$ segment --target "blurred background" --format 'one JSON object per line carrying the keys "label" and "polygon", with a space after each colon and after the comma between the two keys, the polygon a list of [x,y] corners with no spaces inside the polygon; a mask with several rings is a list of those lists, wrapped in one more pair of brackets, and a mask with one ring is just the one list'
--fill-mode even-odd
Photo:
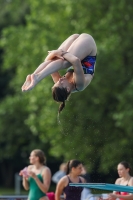
{"label": "blurred background", "polygon": [[[87,167],[92,182],[104,182],[113,183],[118,176],[116,168],[120,161],[125,160],[133,165],[133,63],[133,0],[87,0],[42,0],[38,1],[34,0],[0,0],[0,194],[14,193],[15,181],[14,176],[24,167],[29,164],[29,155],[32,150],[37,148],[41,149],[45,152],[47,159],[47,164],[50,168],[53,174],[58,170],[61,163],[75,158],[83,161]],[[57,119],[58,104],[53,101],[51,93],[52,81],[50,76],[44,79],[31,91],[27,93],[22,93],[21,88],[27,75],[33,72],[40,63],[45,59],[48,50],[57,49],[60,44],[71,34],[84,32],[91,34],[94,38],[98,47],[96,70],[94,79],[88,88],[81,93],[76,93],[72,95],[65,108],[60,116],[60,125]],[[56,186],[53,185],[51,191]]]}

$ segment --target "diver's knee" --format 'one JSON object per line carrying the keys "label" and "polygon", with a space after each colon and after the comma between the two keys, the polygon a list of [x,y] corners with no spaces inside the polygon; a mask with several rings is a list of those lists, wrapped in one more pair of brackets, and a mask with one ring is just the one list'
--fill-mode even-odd
{"label": "diver's knee", "polygon": [[74,40],[78,38],[80,35],[81,34],[74,34],[70,36],[74,39]]}

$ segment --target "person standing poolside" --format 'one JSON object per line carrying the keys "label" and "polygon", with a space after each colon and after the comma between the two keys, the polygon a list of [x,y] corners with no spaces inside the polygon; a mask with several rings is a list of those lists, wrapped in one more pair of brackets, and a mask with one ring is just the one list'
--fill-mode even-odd
{"label": "person standing poolside", "polygon": [[[48,55],[43,63],[39,65],[39,67],[35,70],[33,74],[28,75],[25,82],[22,87],[22,91],[28,91],[35,87],[40,81],[50,75],[51,75],[54,82],[54,84],[52,88],[52,95],[54,100],[61,103],[59,107],[59,113],[62,111],[65,106],[65,101],[67,100],[71,93],[82,91],[89,85],[92,80],[94,76],[96,60],[97,50],[96,44],[92,36],[86,33],[81,33],[83,34],[74,34],[64,41],[57,50],[53,50],[48,52]],[[62,76],[60,75],[58,71],[68,68],[67,72]]]}
{"label": "person standing poolside", "polygon": [[29,158],[30,162],[31,165],[30,165],[26,168],[23,170],[21,170],[19,174],[23,177],[23,187],[26,189],[24,190],[29,190],[28,199],[29,200],[49,200],[46,194],[49,189],[51,181],[51,173],[50,169],[46,166],[46,158],[42,150],[38,149],[36,149],[32,151]]}
{"label": "person standing poolside", "polygon": [[59,172],[58,170],[52,177],[52,181],[56,184],[58,183],[60,179],[66,175],[66,163],[62,163],[59,168]]}
{"label": "person standing poolside", "polygon": [[55,195],[55,200],[60,200],[60,197],[63,192],[64,198],[66,200],[80,200],[81,198],[81,193],[83,189],[82,187],[77,187],[69,186],[69,183],[84,183],[85,181],[86,180],[82,177],[80,177],[80,175],[82,171],[82,163],[80,161],[76,160],[70,160],[67,164],[67,175],[60,179],[60,180],[57,185]]}
{"label": "person standing poolside", "polygon": [[[129,164],[130,163],[125,162],[127,161],[123,161],[119,163],[117,167],[118,174],[120,178],[117,179],[115,183],[116,184],[126,186],[133,186],[133,177],[131,175],[131,168]],[[133,194],[132,194],[125,192],[117,192],[115,191],[111,194],[109,194],[109,200],[113,200],[119,198],[121,200],[133,200]]]}

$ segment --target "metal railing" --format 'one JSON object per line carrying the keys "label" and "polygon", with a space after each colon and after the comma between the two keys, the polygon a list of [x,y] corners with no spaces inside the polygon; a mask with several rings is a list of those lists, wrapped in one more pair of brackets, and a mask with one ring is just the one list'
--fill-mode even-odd
{"label": "metal railing", "polygon": [[[27,200],[28,198],[28,196],[26,195],[1,195],[0,198],[0,200]],[[61,200],[63,200],[64,199],[62,195],[61,196]]]}
{"label": "metal railing", "polygon": [[[28,196],[26,195],[1,195],[0,198],[0,200],[27,200]],[[87,196],[84,200],[107,200],[108,198],[108,194],[91,194]],[[63,199],[63,196],[61,196],[61,199]]]}
{"label": "metal railing", "polygon": [[0,198],[0,200],[27,200],[27,195],[1,195]]}

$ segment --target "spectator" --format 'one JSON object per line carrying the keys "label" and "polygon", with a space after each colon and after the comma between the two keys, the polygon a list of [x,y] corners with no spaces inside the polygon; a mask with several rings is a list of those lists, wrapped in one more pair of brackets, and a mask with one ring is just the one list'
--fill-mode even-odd
{"label": "spectator", "polygon": [[60,197],[62,193],[63,193],[65,200],[80,200],[81,196],[81,193],[83,189],[82,187],[74,187],[69,185],[69,183],[81,183],[85,182],[85,180],[84,178],[80,176],[82,171],[82,163],[80,161],[76,160],[72,160],[67,163],[67,170],[66,174],[68,174],[59,180],[61,181],[58,182],[55,194],[56,200],[60,200]]}
{"label": "spectator", "polygon": [[32,151],[29,158],[30,162],[31,165],[30,165],[22,170],[21,170],[19,174],[23,177],[23,188],[24,186],[25,190],[29,190],[28,199],[33,200],[48,200],[48,198],[46,194],[49,189],[51,180],[51,173],[50,169],[46,166],[46,158],[43,152],[39,149],[36,149]]}
{"label": "spectator", "polygon": [[66,163],[62,163],[59,168],[59,172],[58,170],[52,177],[52,181],[57,184],[62,177],[66,175]]}
{"label": "spectator", "polygon": [[[117,167],[118,174],[120,178],[117,179],[115,183],[115,184],[127,186],[133,186],[133,177],[131,175],[131,168],[129,164],[130,163],[128,163],[124,161],[123,161],[119,163]],[[109,199],[112,200],[119,198],[121,200],[130,200],[130,199],[132,200],[133,198],[133,194],[132,194],[125,192],[117,192],[115,191],[111,194],[109,194]]]}

